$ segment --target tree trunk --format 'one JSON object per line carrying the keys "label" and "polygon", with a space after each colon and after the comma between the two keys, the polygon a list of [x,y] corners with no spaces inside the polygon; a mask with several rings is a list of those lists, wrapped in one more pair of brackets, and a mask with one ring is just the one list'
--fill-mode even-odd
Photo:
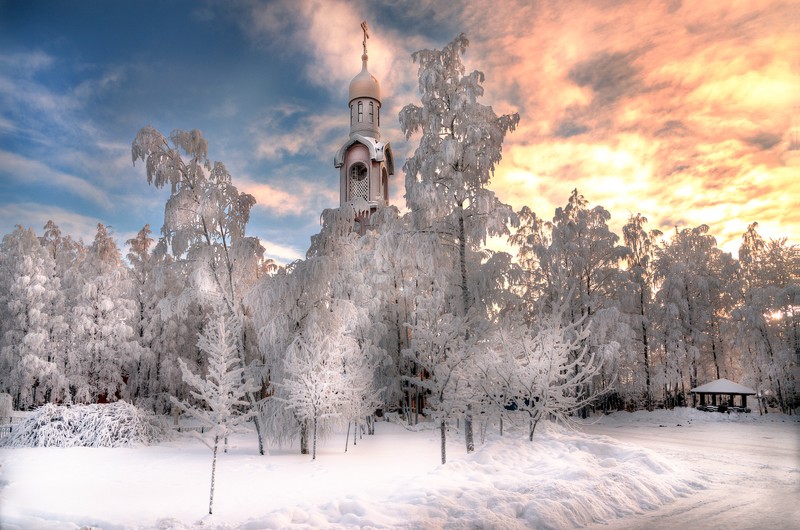
{"label": "tree trunk", "polygon": [[[466,258],[466,239],[463,209],[459,204],[458,231],[459,229],[459,259],[461,279],[461,287],[464,317],[467,316],[470,306],[470,299],[467,281]],[[474,441],[472,415],[472,406],[468,403],[465,418],[465,423],[464,428],[467,454],[474,451]],[[469,338],[469,330],[467,330],[466,337]]]}
{"label": "tree trunk", "polygon": [[468,403],[465,418],[465,436],[466,450],[468,454],[474,452],[473,423],[472,409],[472,405]]}
{"label": "tree trunk", "polygon": [[374,416],[370,415],[366,417],[367,429],[368,435],[374,435],[375,433],[375,421]]}
{"label": "tree trunk", "polygon": [[648,411],[653,411],[653,405],[649,364],[649,348],[647,328],[645,317],[645,292],[643,286],[640,290],[640,314],[642,318],[642,329],[643,345],[644,363],[646,386],[646,407]]}
{"label": "tree trunk", "polygon": [[419,388],[415,385],[415,402],[414,421],[414,425],[417,425],[419,422],[419,411],[422,405],[420,397]]}
{"label": "tree trunk", "polygon": [[308,439],[308,424],[307,420],[303,420],[301,424],[300,435],[300,448],[301,454],[309,454]]}
{"label": "tree trunk", "polygon": [[[312,460],[315,460],[316,456],[317,436],[317,419],[316,416],[313,420],[313,429],[312,452]],[[355,440],[354,443],[355,445]]]}
{"label": "tree trunk", "polygon": [[441,460],[442,464],[446,464],[446,422],[443,418],[440,423],[441,450]]}
{"label": "tree trunk", "polygon": [[213,453],[212,465],[211,482],[210,490],[209,509],[209,515],[212,515],[213,505],[214,492],[215,480],[215,470],[217,458],[218,442],[218,436],[215,436],[214,442]]}
{"label": "tree trunk", "polygon": [[[264,428],[260,414],[256,413],[253,418],[257,434],[259,454],[263,456],[265,454],[264,437]],[[256,407],[254,398],[252,394],[248,393],[249,396],[248,401],[250,401],[251,407]]]}

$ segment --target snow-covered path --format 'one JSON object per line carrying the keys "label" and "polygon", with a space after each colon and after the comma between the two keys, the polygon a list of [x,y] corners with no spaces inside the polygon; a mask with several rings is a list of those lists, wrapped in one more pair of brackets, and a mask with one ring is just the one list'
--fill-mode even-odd
{"label": "snow-covered path", "polygon": [[[774,418],[753,416],[734,419],[721,414],[686,411],[669,416],[655,412],[649,419],[642,413],[635,413],[627,422],[623,416],[584,426],[582,430],[589,434],[606,436],[654,451],[672,461],[679,461],[694,471],[707,484],[707,488],[653,511],[591,527],[612,530],[645,528],[671,530],[676,528],[731,529],[800,529],[800,425],[796,418],[773,414]],[[633,416],[637,416],[643,421],[636,421]]]}

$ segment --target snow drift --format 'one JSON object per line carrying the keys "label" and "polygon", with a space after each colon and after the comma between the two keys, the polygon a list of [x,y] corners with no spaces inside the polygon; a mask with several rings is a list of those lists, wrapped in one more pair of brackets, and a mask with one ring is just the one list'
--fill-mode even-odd
{"label": "snow drift", "polygon": [[150,445],[169,438],[171,431],[157,418],[140,410],[129,403],[120,401],[110,404],[104,404],[61,406],[50,404],[42,406],[25,419],[11,434],[0,441],[0,445],[8,447],[125,447],[135,445]]}
{"label": "snow drift", "polygon": [[384,500],[376,499],[367,492],[351,494],[320,504],[301,503],[280,508],[266,515],[250,519],[241,528],[329,527],[386,527],[435,528],[460,527],[566,529],[604,522],[652,510],[703,489],[705,485],[689,472],[648,451],[601,436],[590,436],[549,422],[532,443],[520,434],[490,439],[473,454],[462,456],[425,474],[398,485],[397,491]]}

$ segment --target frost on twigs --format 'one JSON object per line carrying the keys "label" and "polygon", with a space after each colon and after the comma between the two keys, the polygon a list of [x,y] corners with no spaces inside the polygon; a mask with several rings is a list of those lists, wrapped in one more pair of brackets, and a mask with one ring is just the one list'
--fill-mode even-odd
{"label": "frost on twigs", "polygon": [[44,405],[28,417],[7,437],[0,441],[0,445],[10,447],[125,447],[136,445],[150,445],[168,438],[171,434],[167,427],[157,418],[140,410],[127,402],[119,401],[111,404],[101,404],[62,406],[51,404]]}

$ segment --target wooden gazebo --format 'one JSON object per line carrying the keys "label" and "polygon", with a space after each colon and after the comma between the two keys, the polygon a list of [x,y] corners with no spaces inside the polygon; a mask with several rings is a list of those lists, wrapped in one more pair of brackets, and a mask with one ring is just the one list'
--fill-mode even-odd
{"label": "wooden gazebo", "polygon": [[[752,389],[726,379],[718,379],[690,390],[692,394],[699,395],[700,401],[698,408],[705,410],[712,408],[715,410],[719,407],[740,407],[743,411],[750,412],[747,408],[747,395],[756,395],[756,392]],[[736,395],[740,397],[740,405],[736,405],[735,400]],[[707,403],[707,396],[710,396],[710,403]]]}

